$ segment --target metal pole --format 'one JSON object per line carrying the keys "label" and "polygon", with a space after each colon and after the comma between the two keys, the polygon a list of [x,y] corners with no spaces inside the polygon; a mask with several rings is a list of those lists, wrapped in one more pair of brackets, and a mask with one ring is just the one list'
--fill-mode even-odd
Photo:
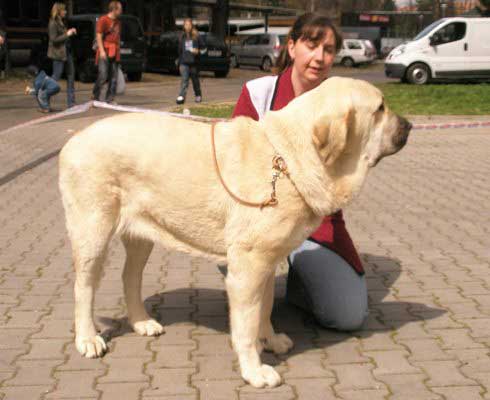
{"label": "metal pole", "polygon": [[265,33],[269,32],[268,31],[269,21],[269,13],[267,12],[265,12]]}

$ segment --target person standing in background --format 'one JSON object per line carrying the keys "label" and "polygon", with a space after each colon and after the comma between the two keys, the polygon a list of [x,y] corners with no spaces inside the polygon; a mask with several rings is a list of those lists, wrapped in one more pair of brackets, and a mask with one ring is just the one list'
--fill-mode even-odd
{"label": "person standing in background", "polygon": [[121,24],[119,17],[122,13],[122,4],[118,1],[111,1],[108,6],[108,14],[101,16],[97,22],[96,33],[97,50],[96,55],[96,63],[98,66],[98,75],[93,90],[93,100],[100,100],[101,89],[105,82],[108,82],[108,88],[105,101],[108,103],[113,103],[116,92],[118,70],[120,59],[120,42]]}
{"label": "person standing in background", "polygon": [[7,36],[3,26],[5,26],[3,18],[3,12],[0,7],[0,78],[4,79],[7,72],[8,72],[9,66],[9,55],[7,43]]}
{"label": "person standing in background", "polygon": [[0,78],[4,79],[6,69],[7,61],[7,55],[6,38],[6,34],[4,31],[0,30]]}
{"label": "person standing in background", "polygon": [[179,70],[182,78],[180,92],[176,101],[177,104],[184,104],[190,77],[192,79],[193,91],[194,89],[196,103],[200,103],[202,99],[201,89],[199,80],[198,61],[199,54],[205,51],[205,46],[198,32],[194,27],[191,18],[186,18],[184,21],[184,31],[180,37],[178,50],[179,54]]}
{"label": "person standing in background", "polygon": [[64,22],[67,13],[65,4],[59,2],[55,2],[51,10],[51,15],[48,27],[49,40],[48,51],[48,56],[53,62],[53,69],[52,78],[59,82],[64,71],[66,72],[67,82],[67,106],[71,107],[75,105],[75,89],[74,85],[75,77],[75,70],[73,57],[71,48],[70,37],[77,33],[76,28],[67,29]]}

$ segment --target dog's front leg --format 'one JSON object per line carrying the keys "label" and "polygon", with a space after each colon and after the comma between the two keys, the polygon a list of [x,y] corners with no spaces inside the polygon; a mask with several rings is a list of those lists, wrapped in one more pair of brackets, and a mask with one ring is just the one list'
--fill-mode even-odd
{"label": "dog's front leg", "polygon": [[259,256],[253,254],[253,252],[234,249],[228,252],[228,274],[226,280],[226,284],[229,300],[232,343],[234,348],[238,355],[242,378],[253,386],[258,388],[266,386],[273,387],[278,386],[281,382],[281,377],[272,367],[261,363],[258,346],[261,310],[264,293],[271,267]]}
{"label": "dog's front leg", "polygon": [[276,334],[273,327],[270,319],[273,306],[274,298],[275,275],[274,275],[273,271],[267,279],[267,281],[263,298],[261,311],[260,324],[259,338],[264,349],[268,351],[272,351],[276,354],[286,354],[293,346],[293,341],[285,334]]}

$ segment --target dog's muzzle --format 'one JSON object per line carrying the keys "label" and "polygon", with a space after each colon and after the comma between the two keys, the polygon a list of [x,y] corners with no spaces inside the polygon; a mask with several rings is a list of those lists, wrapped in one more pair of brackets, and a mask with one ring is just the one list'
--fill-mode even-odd
{"label": "dog's muzzle", "polygon": [[400,150],[407,142],[408,138],[412,125],[408,120],[401,116],[397,116],[398,120],[398,130],[397,134],[393,135],[392,142],[395,152]]}

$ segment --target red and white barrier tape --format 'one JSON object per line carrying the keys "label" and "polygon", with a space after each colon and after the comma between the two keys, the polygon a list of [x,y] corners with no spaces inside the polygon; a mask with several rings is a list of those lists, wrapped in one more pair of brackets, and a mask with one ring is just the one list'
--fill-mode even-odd
{"label": "red and white barrier tape", "polygon": [[429,130],[446,129],[467,128],[471,128],[490,127],[490,121],[470,121],[466,122],[455,122],[445,123],[417,124],[413,124],[412,130]]}
{"label": "red and white barrier tape", "polygon": [[[228,119],[222,118],[212,118],[171,112],[158,110],[127,106],[110,104],[98,101],[91,101],[78,105],[61,112],[39,118],[16,125],[0,132],[0,135],[6,134],[19,129],[69,116],[86,112],[92,108],[98,108],[124,112],[154,113],[181,118],[204,122],[226,121]],[[467,122],[434,123],[426,124],[413,124],[412,130],[433,130],[444,129],[467,128],[471,128],[490,127],[490,121],[469,121]]]}

